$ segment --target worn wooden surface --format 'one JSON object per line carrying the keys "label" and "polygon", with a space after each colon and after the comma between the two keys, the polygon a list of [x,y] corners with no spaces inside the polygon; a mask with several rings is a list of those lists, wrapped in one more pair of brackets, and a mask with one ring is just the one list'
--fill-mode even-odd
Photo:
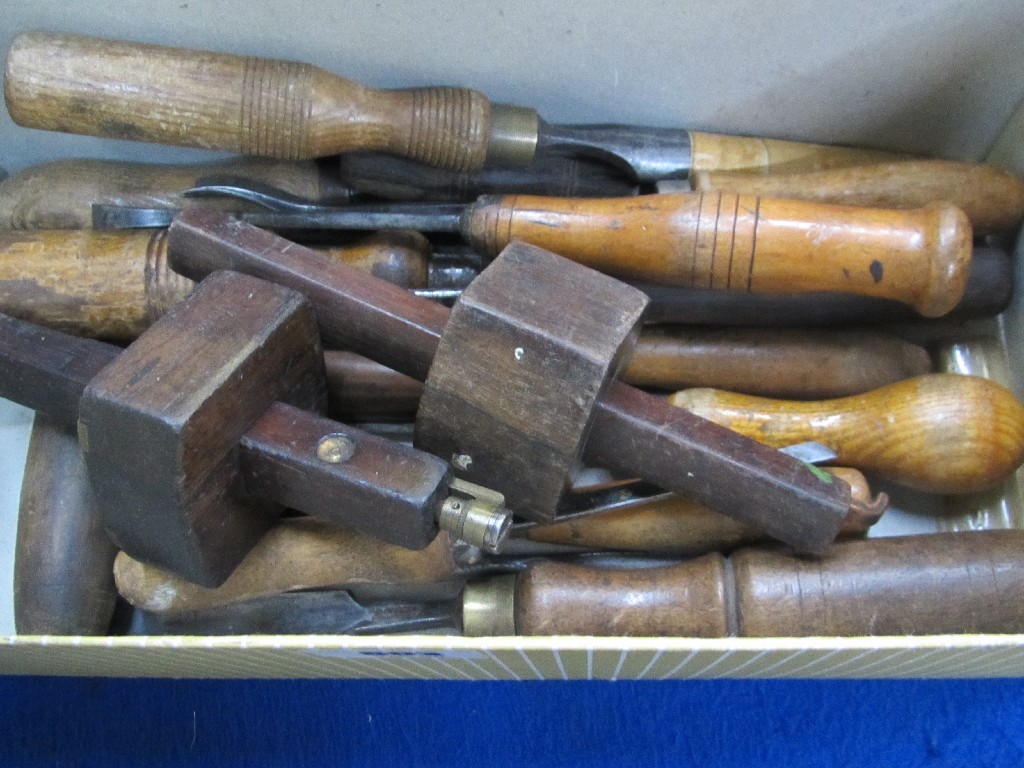
{"label": "worn wooden surface", "polygon": [[618,281],[525,243],[513,243],[465,290],[452,311],[431,366],[417,413],[415,445],[451,461],[458,476],[505,493],[509,508],[526,519],[550,521],[572,477],[579,469],[594,406],[631,351],[647,301],[643,294]]}
{"label": "worn wooden surface", "polygon": [[[839,479],[824,480],[800,462],[674,407],[665,401],[615,381],[596,402],[594,422],[583,460],[612,469],[626,477],[644,477],[667,489],[692,495],[805,551],[822,551],[834,539],[849,507],[849,487]],[[195,209],[183,212],[170,227],[170,257],[174,268],[194,278],[216,269],[233,269],[277,281],[303,292],[315,306],[324,342],[356,351],[415,378],[425,379],[450,310],[353,270],[316,258],[315,254],[280,237],[214,212]]]}
{"label": "worn wooden surface", "polygon": [[[181,193],[194,185],[198,179],[211,175],[227,175],[258,181],[308,199],[331,199],[336,191],[314,162],[289,162],[255,158],[239,158],[229,160],[187,165],[162,165],[109,160],[83,159],[53,161],[25,169],[0,182],[0,229],[82,229],[92,227],[92,204],[97,203],[146,207],[180,207],[197,204],[218,206],[217,201],[184,197]],[[238,201],[231,201],[227,207],[240,207]]]}
{"label": "worn wooden surface", "polygon": [[461,170],[481,167],[486,156],[490,107],[483,94],[464,88],[432,88],[386,91],[371,89],[306,64],[80,36],[36,32],[18,35],[8,52],[4,91],[10,115],[18,125],[90,135],[232,151],[244,154],[295,160],[319,157],[354,150],[382,150],[409,156],[434,165]]}
{"label": "worn wooden surface", "polygon": [[720,388],[743,393],[802,399],[836,397],[863,392],[931,371],[929,353],[922,347],[882,333],[857,331],[789,331],[773,329],[709,329],[667,328],[643,332],[621,377],[634,385],[669,390],[687,386]]}
{"label": "worn wooden surface", "polygon": [[208,586],[224,580],[281,509],[277,504],[242,497],[236,444],[249,427],[276,399],[314,411],[325,408],[322,354],[311,309],[298,293],[242,275],[222,273],[204,281],[188,300],[166,315],[88,384],[80,405],[79,433],[94,491],[103,501],[104,522],[121,548]]}
{"label": "worn wooden surface", "polygon": [[954,494],[974,492],[997,484],[1024,461],[1024,407],[1008,389],[984,378],[950,374],[934,374],[912,378],[865,394],[825,401],[804,402],[772,400],[707,389],[686,390],[670,397],[672,403],[766,444],[781,446],[814,439],[836,450],[838,463],[879,473],[908,486],[933,493]]}
{"label": "worn wooden surface", "polygon": [[[133,339],[189,293],[195,284],[169,268],[166,251],[166,230],[108,232],[80,230],[0,231],[0,312],[71,333],[123,342]],[[352,245],[322,249],[323,255],[407,288],[427,287],[429,244],[419,233],[397,231],[373,235]]]}
{"label": "worn wooden surface", "polygon": [[955,308],[963,295],[971,253],[971,227],[964,214],[950,204],[936,203],[910,211],[852,207],[725,193],[693,193],[582,200],[528,196],[484,197],[467,209],[463,219],[463,235],[482,253],[493,255],[517,238],[623,279],[742,292],[787,293],[831,291],[898,300],[913,306],[923,316],[940,316]]}
{"label": "worn wooden surface", "polygon": [[690,131],[692,161],[690,174],[711,171],[730,171],[747,173],[751,175],[800,172],[860,165],[897,159],[903,156],[892,152],[763,138]]}
{"label": "worn wooden surface", "polygon": [[143,563],[122,552],[117,557],[114,570],[118,591],[132,604],[149,611],[169,614],[210,608],[256,597],[288,591],[321,588],[349,589],[355,594],[368,596],[419,597],[435,592],[441,594],[459,579],[448,536],[442,533],[425,549],[417,551],[386,544],[346,528],[310,518],[282,518],[257,543],[223,584],[213,588],[196,585],[157,567]]}
{"label": "worn wooden surface", "polygon": [[108,635],[117,599],[113,575],[113,565],[117,550],[103,526],[99,506],[89,487],[84,460],[74,430],[41,414],[36,414],[28,449],[20,499],[14,567],[14,604],[15,626],[19,634],[50,635]]}
{"label": "worn wooden surface", "polygon": [[723,192],[814,201],[826,203],[884,208],[914,208],[938,201],[950,202],[965,212],[976,235],[1016,229],[1024,218],[1024,182],[1009,172],[988,165],[938,160],[904,160],[900,161],[817,170],[800,170],[759,175],[733,172],[699,172],[690,176],[694,190],[702,192]]}
{"label": "worn wooden surface", "polygon": [[1024,625],[1020,598],[1024,589],[1024,570],[1019,567],[1024,535],[1021,531],[979,531],[910,537],[877,538],[837,543],[823,559],[798,558],[780,549],[746,548],[728,556],[710,555],[678,565],[640,570],[606,570],[540,562],[516,577],[516,627],[519,634],[631,635],[636,636],[842,636],[1019,633]]}
{"label": "worn wooden surface", "polygon": [[[665,499],[647,502],[626,508],[534,527],[526,530],[523,535],[531,541],[606,549],[678,554],[700,554],[711,551],[728,551],[743,545],[767,541],[762,531],[740,523],[704,505],[677,495],[673,495]],[[841,478],[851,486],[851,498],[870,506],[874,500],[866,479],[858,470],[837,467],[824,470]],[[863,535],[877,520],[881,510],[870,513],[850,510],[839,534],[845,537]]]}

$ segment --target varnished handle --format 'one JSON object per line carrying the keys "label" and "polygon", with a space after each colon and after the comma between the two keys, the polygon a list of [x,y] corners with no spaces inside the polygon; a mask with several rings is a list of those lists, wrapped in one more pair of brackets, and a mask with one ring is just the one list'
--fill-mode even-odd
{"label": "varnished handle", "polygon": [[[264,183],[308,199],[333,200],[338,188],[322,177],[317,164],[311,161],[292,162],[255,158],[238,158],[230,160],[190,165],[154,164],[85,159],[55,161],[24,169],[0,183],[0,229],[79,229],[92,227],[92,204],[99,203],[147,207],[174,207],[198,204],[210,206],[216,202],[209,199],[184,198],[181,193],[195,184],[200,177],[211,175],[231,175]],[[229,204],[236,209],[240,204],[232,199]]]}
{"label": "varnished handle", "polygon": [[523,240],[624,279],[731,291],[765,293],[799,293],[831,291],[894,299],[910,305],[929,318],[949,312],[964,294],[973,237],[966,216],[950,204],[935,204],[909,211],[854,207],[717,193],[713,194],[672,194],[586,200],[526,196],[484,197],[466,211],[463,222],[464,236],[481,252],[495,256],[513,239]]}
{"label": "varnished handle", "polygon": [[61,34],[27,33],[15,38],[6,61],[5,95],[10,115],[18,125],[83,134],[222,150],[285,159],[304,159],[357,150],[384,150],[457,171],[482,167],[487,150],[490,108],[487,98],[472,89],[447,88],[383,91],[368,88],[307,64]]}
{"label": "varnished handle", "polygon": [[[692,555],[713,551],[727,551],[746,544],[770,541],[765,535],[693,500],[674,495],[630,507],[553,523],[528,529],[524,536],[531,541],[606,549]],[[883,509],[876,505],[867,482],[861,472],[847,468],[836,467],[825,470],[849,483],[854,504],[841,531],[843,537],[863,535],[878,519]]]}
{"label": "varnished handle", "polygon": [[938,201],[949,202],[965,212],[976,234],[1004,231],[1017,228],[1024,217],[1024,182],[1012,174],[988,165],[936,160],[906,160],[902,161],[822,170],[758,175],[726,171],[700,172],[691,175],[691,183],[695,191],[767,196],[846,205],[891,208],[914,208]]}
{"label": "varnished handle", "polygon": [[686,390],[670,397],[672,403],[766,444],[781,447],[812,439],[823,443],[838,452],[837,463],[873,471],[920,490],[945,494],[970,493],[996,484],[1024,462],[1024,407],[1009,390],[987,379],[951,374],[933,374],[910,379],[865,394],[827,401],[805,402],[772,400],[707,389]]}
{"label": "varnished handle", "polygon": [[899,153],[857,148],[753,137],[726,135],[690,131],[689,135],[691,146],[691,174],[715,171],[725,171],[755,174],[796,173],[890,161],[907,157]]}
{"label": "varnished handle", "polygon": [[[170,270],[166,257],[166,230],[115,232],[84,230],[40,230],[36,231],[0,231],[0,312],[70,333],[121,341],[131,340],[188,294],[194,283]],[[419,233],[396,232],[376,235],[352,246],[328,249],[324,252],[332,258],[405,287],[426,287],[429,244]]]}

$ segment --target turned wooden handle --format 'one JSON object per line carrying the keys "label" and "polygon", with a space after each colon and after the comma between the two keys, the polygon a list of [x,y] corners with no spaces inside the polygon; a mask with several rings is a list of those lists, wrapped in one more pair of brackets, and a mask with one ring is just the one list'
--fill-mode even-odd
{"label": "turned wooden handle", "polygon": [[814,171],[754,175],[729,171],[696,173],[690,176],[693,189],[702,192],[719,192],[795,199],[845,205],[887,208],[914,208],[938,201],[949,202],[965,212],[976,234],[998,232],[1017,228],[1024,217],[1024,182],[1009,172],[982,164],[934,160],[907,160],[901,161]]}
{"label": "turned wooden handle", "polygon": [[512,598],[516,633],[534,635],[658,636],[711,637],[734,636],[763,637],[916,635],[974,633],[1018,633],[1024,627],[1019,606],[1024,594],[1024,569],[1020,568],[1024,531],[999,530],[903,537],[877,538],[837,543],[823,558],[800,558],[779,549],[746,548],[724,558],[718,553],[670,566],[632,570],[588,568],[553,562],[535,563],[516,577]]}
{"label": "turned wooden handle", "polygon": [[107,635],[117,599],[112,569],[117,550],[103,526],[99,507],[90,491],[84,459],[74,430],[38,412],[35,417],[27,456],[20,500],[14,570],[14,614],[18,634],[89,635]]}
{"label": "turned wooden handle", "polygon": [[725,171],[755,174],[796,173],[891,161],[909,156],[904,154],[885,151],[753,137],[726,135],[690,131],[689,135],[691,144],[691,174],[714,171]]}
{"label": "turned wooden handle", "polygon": [[651,329],[641,335],[621,378],[637,386],[670,390],[685,387],[715,387],[741,393],[802,399],[836,397],[865,392],[910,377],[930,372],[932,368],[928,352],[922,347],[882,333],[844,331],[811,331],[768,329],[696,329],[681,327],[668,330]]}
{"label": "turned wooden handle", "polygon": [[[190,292],[194,283],[171,270],[166,259],[166,230],[107,232],[87,230],[40,230],[36,231],[0,231],[0,312],[73,334],[122,341],[131,340]],[[419,233],[381,233],[354,245],[324,250],[330,257],[405,287],[426,287],[429,244]]]}
{"label": "turned wooden handle", "polygon": [[624,279],[741,292],[774,293],[841,292],[899,300],[912,306],[921,314],[932,318],[952,310],[964,293],[971,253],[972,232],[964,214],[951,205],[938,203],[910,211],[828,205],[809,202],[718,193],[710,194],[671,194],[585,200],[527,196],[485,197],[465,211],[462,234],[482,253],[495,256],[513,239],[523,240]]}
{"label": "turned wooden handle", "polygon": [[[92,204],[99,203],[148,207],[182,207],[192,205],[218,205],[217,200],[182,197],[180,193],[194,185],[199,178],[211,175],[231,175],[258,181],[308,199],[330,198],[337,188],[326,182],[314,161],[290,162],[257,158],[240,158],[218,162],[187,165],[166,165],[100,160],[80,159],[55,161],[24,169],[0,183],[0,229],[79,229],[92,227]],[[243,204],[233,200],[223,203],[239,209]]]}
{"label": "turned wooden handle", "polygon": [[223,150],[284,159],[304,159],[357,150],[386,150],[444,168],[467,170],[482,167],[486,155],[490,107],[484,95],[469,89],[440,88],[388,91],[370,89],[307,64],[62,34],[28,33],[16,37],[8,54],[4,92],[12,120],[23,126],[90,135]]}
{"label": "turned wooden handle", "polygon": [[[686,555],[717,551],[727,551],[746,544],[771,541],[764,534],[690,499],[674,495],[670,497],[628,508],[530,528],[525,535],[531,541],[595,548]],[[875,507],[869,486],[862,473],[854,469],[835,467],[825,470],[847,482],[851,488],[851,498],[859,503],[850,512],[841,532],[844,537],[863,535],[878,519],[883,510]]]}
{"label": "turned wooden handle", "polygon": [[908,486],[939,494],[965,494],[995,485],[1024,462],[1024,407],[1009,390],[987,379],[951,374],[933,374],[914,378],[861,395],[825,401],[807,402],[772,400],[707,389],[686,390],[669,397],[672,403],[775,448],[814,439],[827,445],[838,453],[837,463],[878,472]]}
{"label": "turned wooden handle", "polygon": [[144,610],[165,614],[206,609],[268,595],[303,589],[344,588],[370,597],[385,596],[400,600],[403,595],[415,596],[435,585],[457,579],[457,569],[451,554],[451,542],[445,534],[440,535],[424,550],[412,550],[388,544],[339,526],[309,518],[284,518],[267,532],[222,585],[212,588],[195,585],[163,570],[136,560],[123,552],[118,554],[114,566],[115,581],[120,594],[132,604]]}

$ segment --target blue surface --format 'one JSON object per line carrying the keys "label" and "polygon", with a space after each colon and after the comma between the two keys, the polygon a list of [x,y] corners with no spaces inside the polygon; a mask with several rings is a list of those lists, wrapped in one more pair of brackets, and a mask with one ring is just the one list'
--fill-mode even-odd
{"label": "blue surface", "polygon": [[199,766],[268,765],[442,766],[587,765],[816,766],[820,765],[995,766],[1024,764],[1024,682],[1015,680],[921,681],[796,681],[468,683],[369,681],[150,681],[67,678],[0,678],[0,699],[5,726],[0,742],[2,765],[146,765],[180,763]]}

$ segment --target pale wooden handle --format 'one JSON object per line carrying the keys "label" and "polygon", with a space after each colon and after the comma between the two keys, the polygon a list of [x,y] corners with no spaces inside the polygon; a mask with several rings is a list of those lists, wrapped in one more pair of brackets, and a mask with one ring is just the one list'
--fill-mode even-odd
{"label": "pale wooden handle", "polygon": [[[770,541],[762,532],[738,522],[695,501],[674,495],[667,498],[620,510],[616,510],[528,529],[525,537],[532,541],[606,549],[692,555],[714,551],[727,551],[746,544]],[[852,510],[841,532],[844,537],[863,535],[878,518],[880,511],[873,508],[874,500],[867,482],[862,473],[851,468],[833,467],[825,470],[847,482],[851,488],[851,499],[858,502],[857,511]],[[860,513],[862,508],[874,511],[867,514]]]}
{"label": "pale wooden handle", "polygon": [[480,251],[494,256],[514,238],[536,245],[613,275],[632,280],[754,293],[796,293],[835,291],[903,301],[927,317],[940,316],[955,307],[965,291],[973,234],[964,214],[949,204],[935,204],[909,211],[853,207],[717,193],[709,194],[671,194],[587,200],[526,196],[484,197],[465,212],[463,234]]}
{"label": "pale wooden handle", "polygon": [[690,132],[691,152],[691,174],[710,171],[733,171],[751,174],[776,173],[795,173],[889,161],[909,157],[905,154],[875,150],[752,137]]}
{"label": "pale wooden handle", "polygon": [[1024,407],[1010,391],[991,381],[977,377],[948,374],[934,374],[913,378],[866,394],[827,401],[807,402],[772,400],[707,389],[686,390],[670,397],[672,403],[775,448],[815,439],[838,452],[837,463],[878,472],[908,486],[933,493],[950,494],[969,493],[995,485],[1024,462]]}
{"label": "pale wooden handle", "polygon": [[1011,173],[987,165],[935,160],[907,160],[903,161],[816,171],[755,175],[739,172],[699,172],[691,175],[691,183],[695,191],[759,195],[847,205],[889,208],[913,208],[939,201],[949,202],[965,212],[976,234],[1004,231],[1017,228],[1024,217],[1024,183]]}
{"label": "pale wooden handle", "polygon": [[[115,232],[84,230],[36,230],[32,231],[0,231],[0,312],[73,334],[129,342],[190,292],[194,283],[171,270],[166,259],[166,230]],[[374,236],[354,245],[324,251],[330,257],[404,287],[426,287],[429,243],[418,233],[392,232]]]}
{"label": "pale wooden handle", "polygon": [[[319,170],[315,162],[288,162],[257,158],[238,158],[218,162],[189,165],[166,165],[83,159],[55,161],[25,169],[0,183],[0,229],[82,229],[92,227],[92,204],[99,203],[148,207],[170,207],[217,204],[212,199],[183,198],[181,193],[194,185],[200,177],[216,174],[236,176],[265,183],[307,199],[320,199],[325,190],[321,182]],[[240,208],[238,201],[224,202],[225,207]]]}
{"label": "pale wooden handle", "polygon": [[387,91],[370,89],[307,64],[60,34],[28,33],[16,37],[7,59],[5,95],[9,112],[18,125],[83,134],[223,150],[284,159],[304,159],[357,150],[384,150],[434,165],[461,171],[482,167],[486,155],[490,106],[483,94],[467,89],[445,88]]}

